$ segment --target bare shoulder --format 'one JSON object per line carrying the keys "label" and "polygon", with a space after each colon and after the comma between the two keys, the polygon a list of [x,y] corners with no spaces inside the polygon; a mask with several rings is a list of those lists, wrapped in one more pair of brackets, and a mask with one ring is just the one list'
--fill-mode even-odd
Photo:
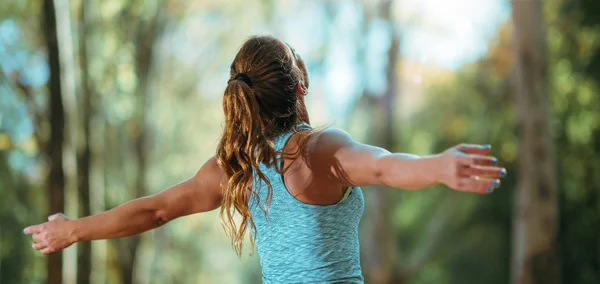
{"label": "bare shoulder", "polygon": [[220,176],[223,172],[219,164],[219,162],[217,158],[213,156],[208,160],[205,162],[196,175],[196,176],[200,178],[203,174],[204,175],[206,179],[207,174],[209,176]]}
{"label": "bare shoulder", "polygon": [[325,173],[329,174],[333,165],[339,164],[340,154],[351,148],[355,143],[350,134],[342,129],[332,127],[314,132],[310,135],[305,147],[305,160],[307,164],[315,173],[320,174]]}
{"label": "bare shoulder", "polygon": [[204,191],[212,193],[216,198],[221,198],[222,194],[222,186],[227,183],[227,178],[224,172],[220,166],[217,157],[212,157],[204,164],[192,179],[195,181],[197,187],[198,187]]}
{"label": "bare shoulder", "polygon": [[339,128],[335,128],[331,127],[323,130],[318,131],[312,134],[307,144],[308,149],[310,154],[317,154],[322,155],[328,153],[332,154],[341,148],[352,145],[355,142],[349,133]]}
{"label": "bare shoulder", "polygon": [[223,174],[223,173],[222,169],[220,165],[220,161],[214,156],[213,156],[206,162],[204,166],[208,169],[207,170],[212,172],[213,173],[218,175]]}

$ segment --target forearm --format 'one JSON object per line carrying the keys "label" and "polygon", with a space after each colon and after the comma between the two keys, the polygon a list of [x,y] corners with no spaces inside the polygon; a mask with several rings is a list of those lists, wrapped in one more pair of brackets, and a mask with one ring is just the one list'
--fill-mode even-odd
{"label": "forearm", "polygon": [[381,184],[392,187],[409,190],[419,190],[427,188],[439,183],[439,155],[425,156],[419,156],[410,154],[398,153],[384,155],[377,159],[375,167]]}
{"label": "forearm", "polygon": [[70,222],[72,238],[76,241],[89,241],[93,240],[118,238],[130,236],[142,233],[160,226],[166,223],[166,219],[161,216],[159,208],[161,207],[157,198],[149,197],[144,197],[129,202],[105,212],[95,215],[71,221]]}

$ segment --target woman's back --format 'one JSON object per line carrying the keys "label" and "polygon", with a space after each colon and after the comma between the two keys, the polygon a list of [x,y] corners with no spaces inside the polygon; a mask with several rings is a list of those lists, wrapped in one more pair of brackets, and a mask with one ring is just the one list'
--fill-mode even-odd
{"label": "woman's back", "polygon": [[[296,199],[297,193],[291,193],[283,176],[274,168],[261,164],[260,169],[267,177],[272,187],[272,196],[265,216],[264,210],[268,187],[257,179],[254,184],[254,189],[258,196],[251,196],[250,207],[256,229],[256,243],[262,266],[264,283],[364,283],[360,266],[358,231],[358,225],[364,209],[364,202],[361,189],[357,187],[349,188],[337,203],[329,205],[313,205]],[[290,166],[284,175],[286,180],[294,179],[294,176],[306,179],[303,175],[307,167],[301,159],[295,159],[294,164],[299,161],[302,165]],[[279,135],[274,142],[277,151],[283,150],[293,132]],[[298,187],[306,187],[313,192],[321,185],[330,186],[326,183],[309,182],[315,178],[309,177],[304,185],[293,184],[297,192]],[[309,126],[301,125],[300,130]]]}

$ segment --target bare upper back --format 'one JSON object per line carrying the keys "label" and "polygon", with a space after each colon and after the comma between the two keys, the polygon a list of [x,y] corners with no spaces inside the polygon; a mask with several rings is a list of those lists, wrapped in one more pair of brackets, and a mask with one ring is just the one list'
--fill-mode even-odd
{"label": "bare upper back", "polygon": [[329,149],[326,149],[319,143],[322,138],[323,132],[316,132],[309,136],[308,140],[305,144],[303,151],[298,151],[303,137],[304,133],[297,133],[291,136],[283,149],[284,154],[283,165],[284,172],[283,177],[284,183],[288,191],[299,201],[310,204],[325,205],[335,204],[341,200],[347,187],[330,174],[330,167],[335,163]]}

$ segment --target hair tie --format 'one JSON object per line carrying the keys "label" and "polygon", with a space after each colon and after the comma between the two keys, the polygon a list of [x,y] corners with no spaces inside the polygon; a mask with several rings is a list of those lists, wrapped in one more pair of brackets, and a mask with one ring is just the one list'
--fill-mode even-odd
{"label": "hair tie", "polygon": [[243,73],[238,73],[234,78],[234,80],[240,80],[244,82],[250,87],[252,86],[252,81],[250,77],[247,74]]}

